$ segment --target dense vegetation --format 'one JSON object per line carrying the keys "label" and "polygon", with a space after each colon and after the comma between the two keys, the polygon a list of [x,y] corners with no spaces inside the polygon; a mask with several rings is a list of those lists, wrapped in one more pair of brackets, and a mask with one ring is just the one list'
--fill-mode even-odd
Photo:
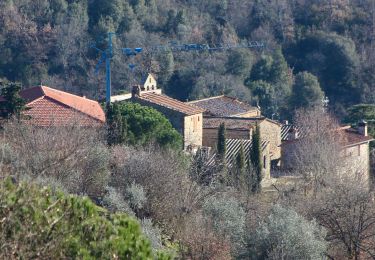
{"label": "dense vegetation", "polygon": [[[114,39],[116,48],[125,47],[146,47],[175,41],[183,43],[235,44],[245,40],[259,40],[266,44],[265,49],[241,49],[222,52],[180,53],[163,52],[149,53],[133,58],[125,58],[118,49],[112,63],[114,92],[125,90],[140,79],[140,74],[150,70],[156,74],[161,85],[168,94],[182,100],[191,99],[223,93],[233,94],[253,103],[258,101],[266,115],[283,118],[289,115],[284,110],[301,106],[292,96],[300,92],[300,86],[309,93],[303,95],[307,104],[315,104],[323,93],[329,97],[332,108],[339,114],[345,114],[348,106],[359,103],[373,103],[375,99],[373,24],[374,7],[370,0],[358,1],[336,0],[312,1],[283,1],[169,0],[114,0],[102,1],[48,0],[32,1],[6,0],[0,2],[0,77],[21,82],[25,86],[44,84],[97,98],[104,96],[104,74],[102,69],[97,77],[94,73],[94,67],[101,55],[89,46],[95,41],[100,48],[106,48],[105,36],[109,30],[117,33]],[[137,64],[133,74],[128,67],[129,62]],[[305,71],[312,74],[299,74]]]}
{"label": "dense vegetation", "polygon": [[[261,169],[259,133],[255,133],[251,156],[246,158],[243,150],[238,154],[236,163],[231,166],[223,164],[223,157],[213,160],[202,148],[193,157],[175,150],[156,147],[141,143],[134,146],[113,143],[109,146],[105,129],[83,128],[76,124],[59,127],[49,127],[41,128],[12,119],[2,123],[0,146],[0,179],[7,178],[0,186],[0,258],[72,258],[76,257],[111,258],[114,253],[129,259],[138,254],[142,259],[152,256],[166,257],[163,252],[181,259],[317,259],[325,257],[336,259],[357,259],[374,255],[375,227],[375,209],[372,192],[368,188],[367,180],[353,174],[358,168],[347,167],[347,157],[342,156],[341,148],[329,130],[335,121],[319,108],[313,111],[303,110],[299,112],[296,122],[303,127],[319,122],[319,127],[312,128],[311,135],[296,148],[297,160],[291,174],[297,182],[290,185],[276,182],[273,191],[259,184]],[[144,235],[150,241],[151,249],[141,234],[137,224],[128,215],[139,221]],[[89,200],[75,195],[87,195],[96,205]],[[359,108],[367,111],[371,115],[371,108]]]}
{"label": "dense vegetation", "polygon": [[150,143],[154,143],[164,148],[170,148],[181,149],[182,145],[182,136],[173,128],[171,124],[165,116],[153,108],[130,102],[123,102],[121,103],[115,103],[107,107],[107,123],[109,127],[108,136],[108,141],[109,145],[126,143],[132,145],[149,145]]}
{"label": "dense vegetation", "polygon": [[82,198],[57,192],[45,187],[23,183],[13,184],[10,178],[0,183],[0,216],[2,220],[0,224],[0,242],[1,248],[0,255],[1,259],[60,259],[64,258],[95,259],[170,259],[169,255],[163,254],[157,256],[153,254],[149,241],[142,235],[140,226],[135,220],[124,214],[110,214],[104,209],[97,206],[87,198]]}

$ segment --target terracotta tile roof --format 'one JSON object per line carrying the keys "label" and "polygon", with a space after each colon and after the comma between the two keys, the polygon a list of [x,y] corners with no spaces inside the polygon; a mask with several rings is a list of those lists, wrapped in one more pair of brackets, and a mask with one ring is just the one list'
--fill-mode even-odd
{"label": "terracotta tile roof", "polygon": [[189,103],[204,109],[206,114],[216,116],[234,116],[243,114],[251,111],[255,111],[260,110],[256,107],[253,107],[245,103],[238,100],[238,99],[222,95],[223,96],[218,96],[199,100],[188,102]]}
{"label": "terracotta tile roof", "polygon": [[22,114],[31,117],[25,122],[29,122],[34,125],[41,126],[61,126],[69,124],[73,124],[77,123],[83,126],[99,126],[103,124],[103,122],[96,119],[83,113],[77,111],[51,98],[45,96],[34,100],[34,101],[27,104],[28,109]]}
{"label": "terracotta tile roof", "polygon": [[258,122],[259,123],[266,119],[264,117],[254,118],[246,118],[224,117],[204,117],[203,120],[203,128],[217,128],[219,127],[221,123],[225,123],[226,129],[239,130],[248,130],[252,127]]}
{"label": "terracotta tile roof", "polygon": [[374,140],[374,138],[370,136],[366,136],[359,134],[356,130],[352,128],[350,128],[341,130],[340,131],[342,135],[342,144],[346,147],[356,145],[358,144],[370,142]]}
{"label": "terracotta tile roof", "polygon": [[[24,114],[30,116],[32,119],[32,123],[42,126],[57,125],[62,125],[68,123],[68,121],[79,120],[79,123],[85,126],[92,125],[99,125],[105,123],[105,114],[99,103],[96,101],[44,86],[37,86],[39,87],[34,87],[20,91],[20,96],[26,100],[26,105],[29,109],[24,112]],[[4,98],[0,97],[0,101],[4,101]]]}
{"label": "terracotta tile roof", "polygon": [[173,110],[182,113],[186,115],[193,115],[202,113],[204,110],[200,108],[180,101],[161,94],[157,94],[152,92],[147,92],[149,93],[144,93],[136,97],[138,98],[145,101]]}
{"label": "terracotta tile roof", "polygon": [[99,103],[96,101],[92,100],[65,92],[44,86],[39,86],[20,91],[20,96],[25,99],[29,103],[43,97],[47,97],[53,100],[73,109],[89,116],[93,118],[98,121],[105,122],[105,114]]}

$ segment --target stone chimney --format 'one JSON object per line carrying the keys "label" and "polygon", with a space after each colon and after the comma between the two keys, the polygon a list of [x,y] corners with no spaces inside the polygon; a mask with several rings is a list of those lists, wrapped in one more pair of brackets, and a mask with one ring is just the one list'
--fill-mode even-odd
{"label": "stone chimney", "polygon": [[288,134],[288,140],[295,140],[299,138],[299,134],[297,129],[295,129],[297,128],[293,126],[289,129]]}
{"label": "stone chimney", "polygon": [[368,125],[366,121],[365,120],[361,120],[358,124],[358,133],[364,136],[368,136]]}
{"label": "stone chimney", "polygon": [[132,89],[132,97],[138,96],[138,98],[141,94],[141,86],[137,85],[135,86],[133,86]]}

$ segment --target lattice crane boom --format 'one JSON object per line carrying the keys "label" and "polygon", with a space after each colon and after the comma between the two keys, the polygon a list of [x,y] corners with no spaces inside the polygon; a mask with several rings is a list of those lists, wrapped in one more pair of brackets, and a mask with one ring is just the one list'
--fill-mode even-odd
{"label": "lattice crane boom", "polygon": [[[181,44],[175,41],[171,41],[166,45],[158,45],[146,47],[126,48],[120,48],[121,51],[125,56],[130,57],[138,55],[142,53],[150,53],[171,52],[175,53],[180,52],[189,52],[193,51],[198,52],[211,52],[224,51],[233,49],[248,48],[261,48],[265,47],[264,43],[259,41],[251,41],[243,42],[239,44],[217,44],[213,45],[205,44],[197,44],[193,43],[187,44]],[[111,93],[111,61],[116,51],[113,46],[113,38],[116,34],[112,32],[108,32],[106,41],[107,43],[107,48],[104,50],[97,48],[95,44],[89,46],[101,53],[101,57],[97,64],[95,68],[95,72],[98,73],[101,65],[105,62],[106,66],[106,104],[110,103]],[[135,65],[133,64],[129,64],[129,69],[134,69]]]}

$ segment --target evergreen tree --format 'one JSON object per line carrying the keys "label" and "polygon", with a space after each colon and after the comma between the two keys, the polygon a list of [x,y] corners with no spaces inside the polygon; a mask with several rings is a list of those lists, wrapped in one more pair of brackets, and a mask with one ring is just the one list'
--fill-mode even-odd
{"label": "evergreen tree", "polygon": [[182,137],[172,125],[170,121],[162,114],[158,111],[150,107],[140,105],[140,104],[129,102],[120,102],[117,104],[119,112],[124,120],[126,126],[123,130],[126,134],[126,142],[132,145],[147,145],[154,142],[164,148],[181,149],[182,143]]}
{"label": "evergreen tree", "polygon": [[231,51],[226,64],[225,64],[227,72],[234,75],[239,76],[243,78],[250,73],[254,58],[252,54],[249,50],[245,49],[236,49],[232,51]]}
{"label": "evergreen tree", "polygon": [[226,149],[226,132],[225,123],[221,123],[219,129],[218,134],[217,151],[218,156],[220,160],[224,162],[225,161]]}
{"label": "evergreen tree", "polygon": [[126,133],[127,129],[125,120],[122,116],[119,108],[117,104],[113,103],[114,104],[108,104],[107,107],[107,116],[106,114],[107,122],[107,141],[108,145],[110,145],[121,144],[125,142],[126,138]]}
{"label": "evergreen tree", "polygon": [[290,110],[293,110],[301,108],[306,108],[322,104],[322,100],[324,96],[324,94],[320,87],[319,81],[318,81],[317,77],[310,73],[306,72],[301,72],[296,75],[295,80],[292,91],[293,91],[292,95],[290,99]]}
{"label": "evergreen tree", "polygon": [[22,111],[25,110],[25,106],[26,102],[20,97],[19,92],[21,89],[21,84],[5,81],[0,81],[1,95],[5,100],[6,101],[0,102],[0,116],[4,118],[9,118],[13,116],[17,118],[21,117],[20,116]]}
{"label": "evergreen tree", "polygon": [[255,175],[254,178],[252,185],[252,192],[260,192],[261,187],[262,175],[262,167],[263,169],[262,161],[261,142],[260,129],[258,125],[256,125],[255,133],[253,134],[252,141],[252,145],[250,153],[250,162],[254,170]]}

